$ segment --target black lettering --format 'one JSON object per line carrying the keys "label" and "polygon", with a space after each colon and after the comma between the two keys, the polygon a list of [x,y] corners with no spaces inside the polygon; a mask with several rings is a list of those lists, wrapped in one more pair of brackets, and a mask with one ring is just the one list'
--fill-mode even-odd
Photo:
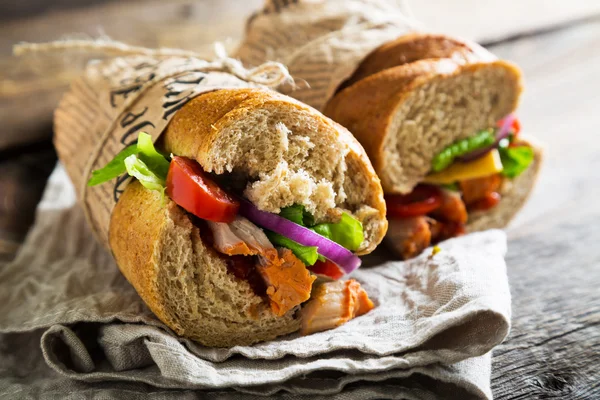
{"label": "black lettering", "polygon": [[138,76],[135,80],[136,83],[144,83],[148,82],[152,80],[156,77],[156,74],[153,72],[149,72],[147,76],[146,75],[142,75]]}
{"label": "black lettering", "polygon": [[145,114],[149,107],[145,107],[143,111],[141,113],[137,114],[130,112],[127,113],[122,119],[120,123],[121,127],[124,128],[132,123],[134,123],[137,119]]}
{"label": "black lettering", "polygon": [[163,108],[165,108],[166,109],[163,115],[163,120],[167,120],[171,114],[172,114],[180,109],[188,102],[191,97],[191,94],[188,94],[187,96],[178,100],[172,101],[167,102],[163,104]]}
{"label": "black lettering", "polygon": [[119,88],[111,90],[110,95],[110,103],[113,108],[117,107],[116,100],[117,96],[122,96],[124,101],[128,96],[131,93],[139,91],[144,84],[154,79],[156,75],[154,71],[149,71],[142,74],[133,79],[131,78],[126,78],[120,81],[122,86]]}
{"label": "black lettering", "polygon": [[113,108],[117,107],[115,100],[117,96],[122,96],[124,100],[127,99],[128,95],[131,93],[138,91],[142,86],[142,84],[136,84],[130,86],[111,90],[110,95],[110,101],[111,105]]}
{"label": "black lettering", "polygon": [[126,184],[129,178],[129,174],[124,174],[117,178],[115,185],[113,189],[113,198],[115,202],[116,203],[119,199],[124,190],[125,190]]}
{"label": "black lettering", "polygon": [[134,69],[136,70],[140,70],[146,68],[154,67],[157,64],[152,64],[148,62],[142,62],[142,63],[135,66]]}
{"label": "black lettering", "polygon": [[206,76],[202,75],[198,76],[199,77],[195,77],[193,76],[197,74],[197,72],[192,75],[192,79],[190,80],[183,80],[188,76],[181,76],[177,78],[174,82],[176,83],[183,84],[192,84],[196,85],[200,83],[204,78]]}
{"label": "black lettering", "polygon": [[181,91],[174,91],[172,90],[168,92],[163,96],[168,97],[177,96],[181,94],[183,92]]}
{"label": "black lettering", "polygon": [[128,141],[129,137],[134,134],[137,133],[144,128],[148,126],[155,128],[155,125],[149,121],[143,121],[130,128],[122,137],[120,141],[120,142],[126,146],[128,146],[136,142],[138,136],[134,136],[134,140]]}

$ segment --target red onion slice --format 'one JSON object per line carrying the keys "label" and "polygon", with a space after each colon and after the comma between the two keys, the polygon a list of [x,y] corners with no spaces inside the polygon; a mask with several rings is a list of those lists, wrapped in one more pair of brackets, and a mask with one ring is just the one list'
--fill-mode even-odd
{"label": "red onion slice", "polygon": [[275,214],[260,210],[250,202],[242,199],[240,203],[240,213],[245,217],[256,224],[272,231],[280,234],[304,246],[316,246],[318,249],[318,253],[335,263],[347,273],[351,272],[358,268],[361,264],[361,260],[350,251],[342,246],[304,227]]}
{"label": "red onion slice", "polygon": [[502,126],[496,131],[496,138],[494,143],[487,147],[480,149],[475,150],[467,154],[457,157],[457,160],[465,162],[471,161],[479,158],[485,155],[490,151],[498,146],[501,140],[509,136],[511,128],[516,117],[514,114],[510,114],[504,118]]}

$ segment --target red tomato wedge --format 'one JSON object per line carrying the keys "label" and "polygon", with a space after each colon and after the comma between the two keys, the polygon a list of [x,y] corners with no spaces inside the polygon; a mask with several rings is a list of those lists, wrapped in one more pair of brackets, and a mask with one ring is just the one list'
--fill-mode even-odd
{"label": "red tomato wedge", "polygon": [[314,265],[308,268],[314,273],[328,276],[335,280],[340,278],[345,274],[335,263],[327,259],[324,261],[317,260]]}
{"label": "red tomato wedge", "polygon": [[218,222],[223,222],[228,223],[233,221],[239,209],[239,202],[234,199],[216,184],[202,169],[196,161],[184,157],[174,156],[170,164],[167,177],[167,186],[166,191],[169,197],[177,204],[189,212],[202,219]]}
{"label": "red tomato wedge", "polygon": [[[510,132],[514,135],[512,136],[517,137],[521,130],[521,124],[519,119],[515,118],[512,123],[511,125]],[[497,126],[498,127],[502,127],[503,124],[505,119],[501,119],[503,120],[498,121]]]}
{"label": "red tomato wedge", "polygon": [[425,215],[435,210],[441,206],[442,202],[442,192],[438,187],[430,185],[418,185],[412,192],[406,195],[390,195],[386,196],[387,214],[388,218],[405,218]]}

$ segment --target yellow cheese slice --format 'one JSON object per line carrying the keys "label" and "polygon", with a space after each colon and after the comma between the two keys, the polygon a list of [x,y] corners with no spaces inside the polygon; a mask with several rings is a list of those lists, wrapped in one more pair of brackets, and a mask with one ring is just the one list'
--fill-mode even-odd
{"label": "yellow cheese slice", "polygon": [[431,174],[425,177],[424,182],[434,184],[450,184],[459,181],[484,177],[501,172],[503,168],[498,150],[494,149],[482,157],[468,162],[456,162],[446,169],[437,173]]}

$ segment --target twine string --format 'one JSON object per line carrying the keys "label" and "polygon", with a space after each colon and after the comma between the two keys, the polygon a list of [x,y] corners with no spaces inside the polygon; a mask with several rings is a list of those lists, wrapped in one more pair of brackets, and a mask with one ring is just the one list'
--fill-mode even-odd
{"label": "twine string", "polygon": [[[202,59],[198,53],[186,50],[167,48],[154,49],[137,46],[131,46],[121,42],[103,39],[97,40],[64,40],[41,43],[21,43],[13,46],[13,55],[22,56],[29,54],[50,53],[57,53],[70,50],[76,50],[91,53],[100,52],[107,56],[129,56],[140,55],[154,57],[186,57]],[[216,59],[212,62],[206,62],[206,66],[202,69],[206,72],[224,72],[229,73],[245,81],[273,88],[289,83],[293,84],[293,79],[284,65],[277,62],[267,62],[254,68],[248,69],[238,60],[228,56],[222,43],[215,43]]]}

